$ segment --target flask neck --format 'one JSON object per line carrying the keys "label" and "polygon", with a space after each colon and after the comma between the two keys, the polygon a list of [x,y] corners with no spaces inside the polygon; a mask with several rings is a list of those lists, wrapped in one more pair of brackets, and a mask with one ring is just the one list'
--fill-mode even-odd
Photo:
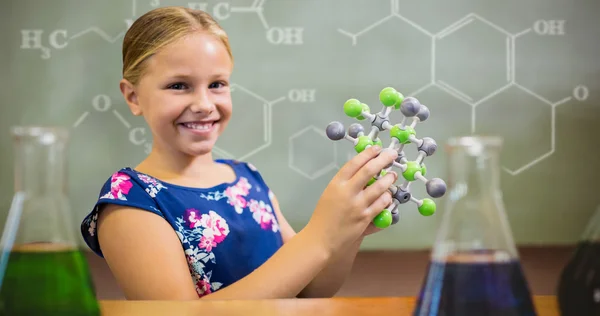
{"label": "flask neck", "polygon": [[40,196],[53,195],[66,195],[67,190],[66,167],[66,158],[67,136],[66,132],[58,128],[28,127],[16,127],[12,130],[14,149],[14,182],[15,192],[22,192],[28,195]]}
{"label": "flask neck", "polygon": [[500,145],[493,143],[479,143],[475,145],[463,145],[458,144],[450,147],[449,154],[449,185],[451,198],[456,199],[467,197],[487,197],[501,195],[500,182],[500,172],[499,159]]}
{"label": "flask neck", "polygon": [[[19,126],[12,129],[15,157],[14,165],[15,187],[15,194],[3,235],[3,239],[6,243],[5,247],[11,246],[15,249],[32,249],[31,244],[53,243],[52,247],[59,245],[72,248],[76,248],[76,241],[72,225],[67,189],[66,169],[68,130],[58,127],[41,127]],[[41,247],[34,246],[38,249],[51,249],[47,247]]]}

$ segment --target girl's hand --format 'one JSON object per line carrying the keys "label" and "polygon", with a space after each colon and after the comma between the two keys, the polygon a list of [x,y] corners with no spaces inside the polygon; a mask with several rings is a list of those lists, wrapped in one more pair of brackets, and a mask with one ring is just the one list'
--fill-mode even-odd
{"label": "girl's hand", "polygon": [[378,228],[372,223],[370,223],[365,230],[362,235],[362,237],[366,237],[367,236],[378,232],[384,230],[379,228]]}
{"label": "girl's hand", "polygon": [[[309,230],[319,243],[323,244],[329,252],[335,253],[338,249],[342,249],[362,236],[377,215],[392,202],[392,197],[388,189],[396,180],[397,175],[392,172],[387,174],[369,186],[366,186],[369,180],[394,161],[397,156],[396,150],[382,149],[377,146],[371,146],[355,156],[342,167],[327,186],[320,198],[313,214],[305,229]],[[370,227],[368,232],[375,232]]]}

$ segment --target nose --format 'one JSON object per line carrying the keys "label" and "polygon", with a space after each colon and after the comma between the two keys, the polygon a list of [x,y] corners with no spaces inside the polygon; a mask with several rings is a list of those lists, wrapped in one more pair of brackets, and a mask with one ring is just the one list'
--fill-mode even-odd
{"label": "nose", "polygon": [[202,92],[197,96],[196,97],[190,106],[190,110],[195,113],[200,113],[209,114],[213,112],[215,108],[215,104],[207,94],[207,93]]}

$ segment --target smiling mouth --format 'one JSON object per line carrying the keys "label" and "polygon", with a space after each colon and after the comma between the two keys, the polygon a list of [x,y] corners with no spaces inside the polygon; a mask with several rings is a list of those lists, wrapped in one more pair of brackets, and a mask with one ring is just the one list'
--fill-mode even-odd
{"label": "smiling mouth", "polygon": [[212,134],[216,129],[220,120],[216,120],[212,121],[205,121],[185,122],[177,124],[179,126],[193,134],[200,135],[205,135]]}
{"label": "smiling mouth", "polygon": [[180,123],[179,125],[189,129],[201,131],[207,131],[211,130],[215,123],[219,122],[217,121],[211,121],[209,122],[192,122]]}

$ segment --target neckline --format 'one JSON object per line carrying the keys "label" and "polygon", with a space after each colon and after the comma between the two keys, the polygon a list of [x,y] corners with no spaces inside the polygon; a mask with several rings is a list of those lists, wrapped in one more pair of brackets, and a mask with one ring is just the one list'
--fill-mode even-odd
{"label": "neckline", "polygon": [[158,180],[162,186],[186,190],[203,192],[210,191],[220,190],[234,185],[239,182],[241,176],[239,171],[236,165],[232,160],[226,159],[214,159],[215,162],[227,165],[232,169],[235,175],[235,179],[230,182],[224,182],[211,187],[206,187],[206,188],[187,186],[179,185],[174,183],[168,182],[153,176],[139,171],[132,167],[126,167],[123,169],[129,170],[138,174],[138,175],[142,175]]}

